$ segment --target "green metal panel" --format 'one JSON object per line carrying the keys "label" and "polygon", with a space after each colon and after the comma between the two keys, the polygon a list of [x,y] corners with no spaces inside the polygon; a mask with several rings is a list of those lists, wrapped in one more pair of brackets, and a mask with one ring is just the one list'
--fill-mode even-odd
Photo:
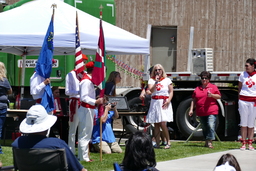
{"label": "green metal panel", "polygon": [[100,10],[100,6],[102,6],[102,19],[105,21],[114,25],[116,24],[115,17],[115,4],[114,0],[85,0],[80,3],[76,3],[76,8],[80,9],[81,10],[98,18],[99,18]]}
{"label": "green metal panel", "polygon": [[[100,17],[100,6],[102,6],[102,19],[107,22],[114,25],[116,24],[116,22],[115,17],[116,19],[115,10],[115,4],[114,0],[84,0],[80,2],[82,3],[76,3],[76,8],[77,8],[89,14],[98,18]],[[105,64],[107,68],[106,75],[106,77],[108,77],[110,73],[110,72],[115,71],[115,64],[111,61],[106,58]],[[91,56],[94,61],[95,57],[96,56]],[[67,0],[64,2],[69,1],[71,0]],[[104,28],[103,29],[104,31]]]}
{"label": "green metal panel", "polygon": [[13,66],[14,62],[14,55],[3,53],[0,52],[0,61],[4,63],[7,71],[7,77],[11,85],[14,85],[15,81],[15,71],[16,69],[14,65]]}

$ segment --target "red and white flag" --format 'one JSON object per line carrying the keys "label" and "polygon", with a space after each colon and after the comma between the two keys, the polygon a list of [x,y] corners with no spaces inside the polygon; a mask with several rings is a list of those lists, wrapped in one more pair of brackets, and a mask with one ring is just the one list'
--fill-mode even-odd
{"label": "red and white flag", "polygon": [[[100,91],[100,97],[104,97],[105,87],[105,46],[103,30],[102,25],[102,21],[100,18],[100,32],[98,42],[98,48],[96,54],[96,55],[93,72],[92,73],[92,81],[95,85],[99,87]],[[99,119],[103,114],[104,112],[104,108],[103,105],[99,105],[98,108],[98,115]]]}
{"label": "red and white flag", "polygon": [[100,97],[102,97],[104,96],[105,84],[105,48],[104,37],[102,25],[102,20],[100,20],[100,32],[98,42],[98,48],[96,54],[96,55],[93,72],[92,73],[92,82],[101,89]]}
{"label": "red and white flag", "polygon": [[84,70],[85,69],[84,66],[82,55],[82,53],[80,45],[79,27],[78,24],[78,15],[76,12],[76,25],[75,36],[76,42],[75,59],[75,69],[76,75],[79,81],[83,78]]}

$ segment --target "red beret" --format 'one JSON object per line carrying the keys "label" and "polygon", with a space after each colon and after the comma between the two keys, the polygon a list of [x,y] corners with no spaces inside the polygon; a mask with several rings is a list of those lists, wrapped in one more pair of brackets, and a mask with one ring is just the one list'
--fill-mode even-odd
{"label": "red beret", "polygon": [[91,61],[87,63],[86,64],[86,68],[93,68],[94,67],[94,63],[95,62]]}
{"label": "red beret", "polygon": [[82,59],[84,60],[88,60],[88,57],[84,54],[82,54]]}
{"label": "red beret", "polygon": [[58,61],[52,58],[52,64],[56,63]]}

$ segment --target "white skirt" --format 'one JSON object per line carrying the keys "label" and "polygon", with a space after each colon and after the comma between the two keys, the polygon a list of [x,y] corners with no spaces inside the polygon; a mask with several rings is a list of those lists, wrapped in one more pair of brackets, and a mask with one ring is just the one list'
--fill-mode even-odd
{"label": "white skirt", "polygon": [[172,103],[170,103],[167,109],[163,109],[162,107],[163,103],[163,99],[151,99],[150,107],[148,113],[146,117],[146,122],[149,123],[153,123],[168,122],[172,122],[173,120],[173,114]]}

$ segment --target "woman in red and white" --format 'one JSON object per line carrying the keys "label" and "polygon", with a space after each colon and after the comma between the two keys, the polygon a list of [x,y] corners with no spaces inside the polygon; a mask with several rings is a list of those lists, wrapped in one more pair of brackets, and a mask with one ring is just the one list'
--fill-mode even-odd
{"label": "woman in red and white", "polygon": [[256,114],[256,73],[255,69],[256,63],[255,59],[250,58],[246,60],[245,69],[245,71],[240,74],[238,88],[239,96],[239,100],[238,105],[239,103],[240,123],[241,129],[242,143],[241,150],[245,150],[246,148],[246,144],[248,144],[248,149],[253,151],[255,149],[252,145],[253,138],[254,134],[254,129]]}
{"label": "woman in red and white", "polygon": [[153,72],[151,73],[151,77],[148,82],[148,87],[150,91],[152,94],[152,98],[150,104],[150,108],[147,115],[146,120],[147,123],[154,123],[154,134],[156,141],[156,147],[159,147],[160,141],[160,126],[162,130],[167,141],[167,145],[163,148],[168,149],[171,147],[170,140],[168,129],[166,124],[173,121],[173,111],[171,102],[173,95],[173,88],[172,81],[168,78],[162,65],[160,64],[156,64],[153,69]]}

